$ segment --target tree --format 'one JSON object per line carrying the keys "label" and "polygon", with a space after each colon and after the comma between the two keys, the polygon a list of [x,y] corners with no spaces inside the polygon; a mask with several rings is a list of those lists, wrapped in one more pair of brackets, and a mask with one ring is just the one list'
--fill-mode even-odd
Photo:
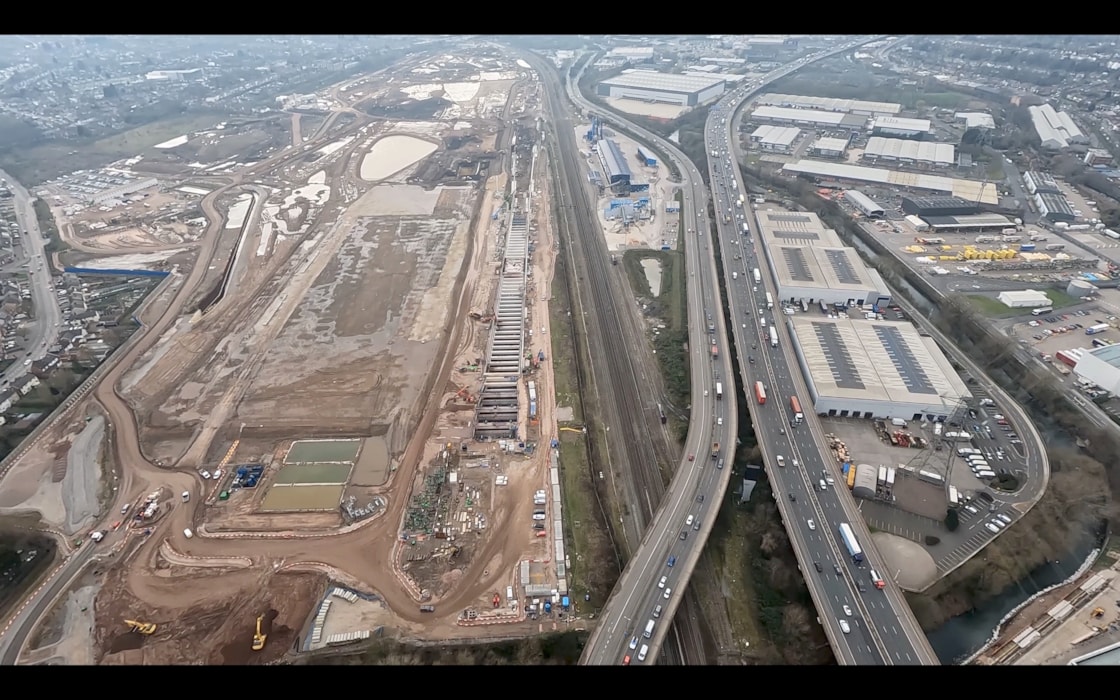
{"label": "tree", "polygon": [[956,509],[949,509],[946,514],[944,522],[945,526],[951,533],[958,529],[960,523],[959,519],[959,515]]}

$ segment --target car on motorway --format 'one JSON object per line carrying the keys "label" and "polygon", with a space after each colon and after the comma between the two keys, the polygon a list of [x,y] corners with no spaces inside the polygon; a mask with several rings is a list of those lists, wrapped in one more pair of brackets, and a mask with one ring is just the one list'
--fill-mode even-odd
{"label": "car on motorway", "polygon": [[631,657],[628,653],[625,657],[624,655],[623,664],[625,666],[627,666],[631,664]]}
{"label": "car on motorway", "polygon": [[667,565],[668,567],[672,567],[675,565],[677,558],[675,555],[669,557],[667,561]]}
{"label": "car on motorway", "polygon": [[663,596],[664,599],[669,599],[671,595],[672,591],[672,589],[667,587],[664,591]]}
{"label": "car on motorway", "polygon": [[688,532],[686,531],[681,531],[679,538],[680,540],[684,540],[688,537]]}
{"label": "car on motorway", "polygon": [[845,615],[850,617],[852,614],[851,608],[847,605],[843,605],[842,610]]}
{"label": "car on motorway", "polygon": [[629,649],[633,650],[637,648],[639,640],[639,637],[636,635],[631,638],[629,645]]}
{"label": "car on motorway", "polygon": [[784,456],[780,455],[776,455],[776,461],[779,467],[784,467],[785,463]]}
{"label": "car on motorway", "polygon": [[702,521],[698,518],[694,523],[692,529],[695,531],[699,531],[701,524]]}
{"label": "car on motorway", "polygon": [[723,418],[721,417],[717,417],[717,426],[722,426],[723,424]]}
{"label": "car on motorway", "polygon": [[698,494],[697,499],[696,499],[698,503],[703,503],[704,499],[704,494]]}
{"label": "car on motorway", "polygon": [[814,562],[814,566],[816,570],[818,573],[823,572],[823,568],[821,564],[818,562]]}
{"label": "car on motorway", "polygon": [[640,649],[638,653],[638,661],[641,662],[645,660],[648,653],[648,645],[643,644]]}
{"label": "car on motorway", "polygon": [[652,614],[653,618],[659,618],[663,608],[661,604],[657,604],[654,608]]}
{"label": "car on motorway", "polygon": [[688,456],[688,460],[691,462],[692,460],[693,462],[695,457],[694,454],[689,454]]}
{"label": "car on motorway", "polygon": [[689,514],[686,519],[685,524],[687,526],[693,525],[692,524],[694,520],[694,516],[693,514]]}
{"label": "car on motorway", "polygon": [[833,566],[834,571],[838,576],[842,576],[842,570],[839,565],[834,563]]}
{"label": "car on motorway", "polygon": [[813,519],[808,519],[807,522],[808,527],[811,531],[815,531],[816,527],[815,523]]}
{"label": "car on motorway", "polygon": [[664,589],[665,586],[667,582],[667,576],[662,576],[659,581],[658,586],[659,589]]}
{"label": "car on motorway", "polygon": [[793,458],[792,461],[792,466],[796,468],[800,467],[799,461],[795,458]]}
{"label": "car on motorway", "polygon": [[848,634],[850,633],[850,627],[847,621],[843,619],[838,619],[838,623],[843,633]]}

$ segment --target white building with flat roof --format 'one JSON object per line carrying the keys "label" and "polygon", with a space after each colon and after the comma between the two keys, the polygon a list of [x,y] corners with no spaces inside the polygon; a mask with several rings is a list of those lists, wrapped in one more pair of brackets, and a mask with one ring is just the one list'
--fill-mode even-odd
{"label": "white building with flat roof", "polygon": [[802,131],[796,127],[772,125],[761,125],[750,135],[750,141],[757,145],[760,149],[781,152],[789,152]]}
{"label": "white building with flat roof", "polygon": [[1040,106],[1032,106],[1028,108],[1034,127],[1041,141],[1042,147],[1054,150],[1064,149],[1075,143],[1088,143],[1088,139],[1065,111],[1057,111],[1049,104],[1044,104]]}
{"label": "white building with flat roof", "polygon": [[880,161],[898,162],[905,164],[917,164],[947,166],[955,163],[955,148],[953,144],[874,136],[869,138],[862,155],[863,160],[875,162]]}
{"label": "white building with flat roof", "polygon": [[764,105],[756,108],[751,112],[749,117],[751,121],[796,125],[807,125],[852,130],[863,130],[867,124],[867,117],[839,112],[834,112],[821,110],[788,108]]}
{"label": "white building with flat roof", "polygon": [[714,99],[723,93],[726,87],[726,81],[718,75],[690,75],[672,74],[641,70],[627,70],[617,76],[601,81],[597,87],[597,94],[604,97],[625,98],[689,106],[699,105]]}
{"label": "white building with flat roof", "polygon": [[924,135],[930,133],[932,129],[932,122],[927,119],[918,119],[889,116],[880,116],[872,119],[871,128],[873,134],[885,136],[912,137]]}
{"label": "white building with flat roof", "polygon": [[796,315],[788,319],[787,325],[793,340],[794,350],[811,395],[810,400],[816,413],[844,417],[878,418],[897,417],[912,420],[947,419],[970,391],[932,338],[922,336],[914,325],[907,322],[834,319],[809,315]]}
{"label": "white building with flat roof", "polygon": [[1000,292],[997,298],[1003,304],[1011,308],[1038,308],[1050,306],[1052,303],[1048,296],[1041,291],[1029,290],[1011,290]]}
{"label": "white building with flat roof", "polygon": [[829,98],[771,93],[767,93],[756,99],[757,104],[806,109],[812,109],[835,112],[841,112],[869,116],[886,116],[897,115],[902,109],[902,104],[837,98]]}
{"label": "white building with flat roof", "polygon": [[848,139],[829,137],[822,137],[815,140],[809,149],[811,154],[820,157],[842,157],[847,150],[850,143]]}
{"label": "white building with flat roof", "polygon": [[1082,379],[1090,382],[1115,395],[1120,395],[1120,345],[1112,345],[1085,351],[1074,368],[1075,373]]}
{"label": "white building with flat roof", "polygon": [[929,190],[952,195],[968,202],[996,205],[1000,201],[996,183],[961,179],[926,173],[896,171],[881,167],[874,167],[808,159],[802,159],[782,166],[782,172],[792,175],[803,175],[821,179],[832,179],[844,181],[877,183],[902,189]]}

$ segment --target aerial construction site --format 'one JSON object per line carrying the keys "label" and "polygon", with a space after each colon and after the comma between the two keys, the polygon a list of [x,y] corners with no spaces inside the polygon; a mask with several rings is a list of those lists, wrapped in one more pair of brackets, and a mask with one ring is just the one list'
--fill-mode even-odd
{"label": "aerial construction site", "polygon": [[553,627],[570,610],[554,452],[555,423],[548,339],[548,308],[554,249],[547,162],[540,143],[540,85],[527,63],[485,47],[466,56],[426,55],[318,92],[276,116],[219,123],[112,166],[131,191],[125,201],[82,206],[74,179],[43,185],[67,249],[55,257],[59,266],[154,267],[170,273],[135,313],[143,329],[108,360],[94,383],[4,462],[0,514],[32,513],[67,545],[50,585],[68,583],[17,651],[22,663],[270,663],[288,654],[367,638],[388,629],[407,636],[446,639],[476,635],[482,625],[539,631],[546,602]]}

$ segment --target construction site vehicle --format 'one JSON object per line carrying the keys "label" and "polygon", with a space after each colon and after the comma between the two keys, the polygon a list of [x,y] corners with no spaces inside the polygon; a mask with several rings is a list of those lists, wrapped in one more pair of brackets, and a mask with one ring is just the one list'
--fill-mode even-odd
{"label": "construction site vehicle", "polygon": [[145,635],[151,635],[156,631],[157,627],[154,623],[150,623],[131,620],[124,620],[125,624],[129,627],[130,631]]}
{"label": "construction site vehicle", "polygon": [[421,605],[419,609],[423,613],[434,613],[436,608],[432,605]]}
{"label": "construction site vehicle", "polygon": [[193,532],[188,528],[184,529],[183,533],[186,538],[189,539],[193,537]]}
{"label": "construction site vehicle", "polygon": [[611,261],[612,265],[617,265],[618,263],[617,259],[617,255],[612,254],[611,257]]}
{"label": "construction site vehicle", "polygon": [[718,442],[713,443],[711,456],[713,460],[714,459],[718,458],[720,447],[720,443]]}
{"label": "construction site vehicle", "polygon": [[267,639],[267,635],[262,632],[263,616],[259,616],[256,620],[256,627],[252,642],[252,651],[259,651],[263,649]]}
{"label": "construction site vehicle", "polygon": [[1091,615],[1095,618],[1099,618],[1104,615],[1105,611],[1102,607],[1097,607],[1092,611]]}
{"label": "construction site vehicle", "polygon": [[492,604],[494,608],[498,608],[501,603],[501,599],[499,593],[495,592],[492,599]]}
{"label": "construction site vehicle", "polygon": [[182,501],[185,502],[189,502],[190,498],[190,494],[189,491],[184,491],[182,494]]}
{"label": "construction site vehicle", "polygon": [[474,396],[470,394],[468,390],[465,387],[460,389],[456,392],[455,397],[469,403],[473,403],[477,400]]}

